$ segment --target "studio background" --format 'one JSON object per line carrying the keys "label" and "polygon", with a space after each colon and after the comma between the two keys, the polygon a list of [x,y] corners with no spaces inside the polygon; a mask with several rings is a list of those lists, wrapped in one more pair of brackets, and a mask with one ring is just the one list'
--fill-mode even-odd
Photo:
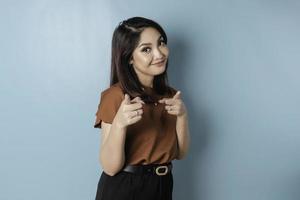
{"label": "studio background", "polygon": [[100,140],[100,130],[93,128],[100,92],[109,86],[111,38],[113,30],[120,21],[133,16],[143,16],[155,20],[163,26],[169,38],[170,55],[168,72],[170,84],[182,92],[182,97],[188,109],[192,144],[188,155],[183,161],[174,161],[174,199],[207,200],[298,200],[300,196],[300,162],[299,158],[300,146],[300,112],[299,108],[300,96],[299,64],[300,46],[300,5],[298,1],[267,1],[255,0],[225,1],[216,0],[184,1],[146,1],[130,0],[126,1],[72,0],[40,0],[16,1],[0,0],[0,121],[0,200],[7,200],[77,200],[94,199],[99,178],[102,170],[98,160]]}

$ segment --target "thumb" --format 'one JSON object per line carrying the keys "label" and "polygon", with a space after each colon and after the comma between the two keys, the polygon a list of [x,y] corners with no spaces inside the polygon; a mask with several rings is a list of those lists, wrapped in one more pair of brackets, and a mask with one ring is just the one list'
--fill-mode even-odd
{"label": "thumb", "polygon": [[124,101],[123,99],[124,104],[130,104],[130,98],[128,94],[126,92],[125,96]]}
{"label": "thumb", "polygon": [[177,91],[175,95],[174,94],[173,99],[180,99],[181,97],[181,91]]}

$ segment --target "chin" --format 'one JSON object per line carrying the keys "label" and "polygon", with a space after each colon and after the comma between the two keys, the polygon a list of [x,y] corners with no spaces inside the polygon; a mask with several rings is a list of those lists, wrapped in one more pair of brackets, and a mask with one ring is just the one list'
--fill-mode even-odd
{"label": "chin", "polygon": [[156,66],[152,66],[151,73],[149,70],[149,74],[150,73],[155,76],[155,75],[159,75],[165,72],[166,68],[166,65],[158,67]]}
{"label": "chin", "polygon": [[164,73],[166,68],[164,67],[160,68],[162,69],[157,70],[155,75],[159,75],[163,73]]}

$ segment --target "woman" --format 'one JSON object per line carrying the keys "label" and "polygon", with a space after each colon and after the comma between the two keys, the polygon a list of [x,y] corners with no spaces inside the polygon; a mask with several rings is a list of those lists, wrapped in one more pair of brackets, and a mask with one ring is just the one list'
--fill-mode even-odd
{"label": "woman", "polygon": [[98,185],[96,200],[171,200],[173,188],[172,160],[181,159],[186,155],[189,145],[189,136],[187,110],[180,96],[180,92],[167,85],[167,71],[169,50],[167,46],[167,36],[161,26],[152,20],[140,17],[133,17],[120,23],[113,33],[112,43],[111,78],[110,87],[102,92],[96,115],[95,128],[102,128],[101,136],[100,160],[103,170]]}

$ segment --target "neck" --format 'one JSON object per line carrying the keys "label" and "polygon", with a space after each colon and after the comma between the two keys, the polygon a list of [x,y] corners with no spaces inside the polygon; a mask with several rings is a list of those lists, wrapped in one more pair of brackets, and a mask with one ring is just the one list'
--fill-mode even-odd
{"label": "neck", "polygon": [[153,76],[151,79],[147,80],[143,79],[145,80],[140,80],[140,81],[143,86],[153,88]]}

